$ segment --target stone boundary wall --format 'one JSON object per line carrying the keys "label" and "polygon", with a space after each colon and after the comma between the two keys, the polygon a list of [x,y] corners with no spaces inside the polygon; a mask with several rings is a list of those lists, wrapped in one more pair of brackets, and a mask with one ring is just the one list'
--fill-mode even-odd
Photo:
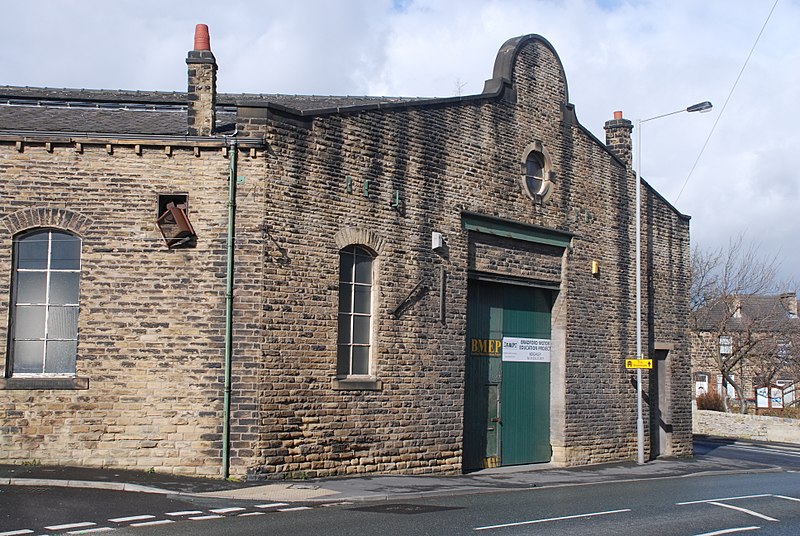
{"label": "stone boundary wall", "polygon": [[705,410],[694,410],[693,415],[693,433],[698,434],[732,438],[800,444],[800,422],[796,419],[766,416],[734,414]]}

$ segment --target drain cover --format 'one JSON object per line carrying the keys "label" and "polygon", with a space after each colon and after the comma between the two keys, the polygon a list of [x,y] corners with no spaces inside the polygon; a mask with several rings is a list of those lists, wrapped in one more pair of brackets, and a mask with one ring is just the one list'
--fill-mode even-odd
{"label": "drain cover", "polygon": [[373,506],[352,508],[351,510],[376,513],[404,514],[408,515],[428,513],[462,509],[463,508],[426,505],[420,505],[404,503],[398,503],[394,504],[382,504]]}

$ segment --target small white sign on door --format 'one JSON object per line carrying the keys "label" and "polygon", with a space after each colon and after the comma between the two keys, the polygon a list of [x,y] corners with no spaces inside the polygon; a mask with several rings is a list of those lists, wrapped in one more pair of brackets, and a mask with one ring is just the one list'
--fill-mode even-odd
{"label": "small white sign on door", "polygon": [[502,357],[502,361],[523,362],[546,363],[550,363],[550,353],[551,343],[550,339],[503,337]]}

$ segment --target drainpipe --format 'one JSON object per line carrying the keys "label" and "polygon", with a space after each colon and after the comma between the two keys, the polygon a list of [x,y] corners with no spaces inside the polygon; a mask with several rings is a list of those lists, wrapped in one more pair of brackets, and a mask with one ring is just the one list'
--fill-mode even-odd
{"label": "drainpipe", "polygon": [[226,293],[225,342],[224,401],[223,414],[222,465],[223,478],[228,478],[230,474],[230,405],[231,387],[232,337],[233,291],[234,264],[235,216],[235,208],[237,172],[238,143],[235,137],[238,132],[234,131],[229,144],[229,158],[230,164],[228,210],[227,252]]}

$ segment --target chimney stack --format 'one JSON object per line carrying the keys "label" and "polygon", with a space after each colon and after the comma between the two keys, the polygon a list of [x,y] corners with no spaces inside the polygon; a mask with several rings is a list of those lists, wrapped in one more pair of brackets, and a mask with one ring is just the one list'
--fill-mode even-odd
{"label": "chimney stack", "polygon": [[186,61],[188,68],[188,115],[187,134],[193,136],[209,136],[213,134],[216,120],[215,114],[216,100],[216,80],[217,66],[215,58],[211,50],[208,26],[204,24],[197,24],[194,39],[194,49],[188,53]]}
{"label": "chimney stack", "polygon": [[632,123],[629,119],[624,119],[621,111],[614,111],[614,119],[607,121],[604,126],[606,133],[606,144],[609,150],[613,153],[630,169],[632,168],[632,136],[633,127]]}

